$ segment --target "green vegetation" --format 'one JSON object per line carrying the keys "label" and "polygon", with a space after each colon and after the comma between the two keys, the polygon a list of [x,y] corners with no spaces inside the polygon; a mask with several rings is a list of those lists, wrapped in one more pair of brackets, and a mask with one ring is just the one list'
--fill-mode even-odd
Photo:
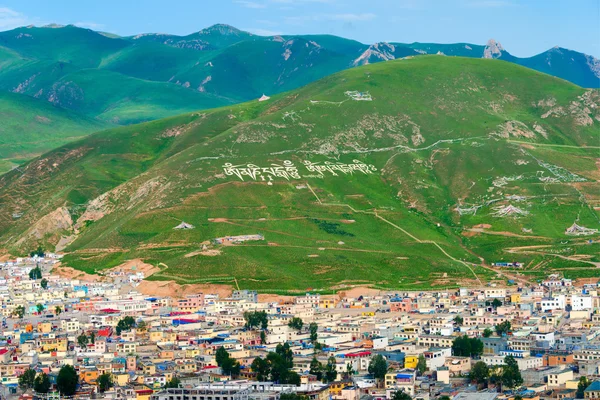
{"label": "green vegetation", "polygon": [[236,359],[231,357],[228,351],[222,346],[216,351],[215,358],[217,365],[221,368],[223,375],[229,375],[233,377],[237,377],[240,373],[240,363]]}
{"label": "green vegetation", "polygon": [[100,393],[103,393],[113,387],[114,385],[112,374],[108,373],[103,373],[97,378],[98,389]]}
{"label": "green vegetation", "polygon": [[505,335],[509,333],[511,329],[511,325],[510,321],[506,320],[507,321],[502,322],[495,326],[496,335],[501,336]]}
{"label": "green vegetation", "polygon": [[490,370],[486,363],[482,361],[476,361],[472,366],[471,370],[469,374],[469,379],[473,382],[477,383],[479,385],[484,385],[487,381],[490,375]]}
{"label": "green vegetation", "polygon": [[43,372],[36,376],[33,384],[33,388],[35,392],[40,393],[48,393],[51,387],[51,383],[49,378],[47,374]]}
{"label": "green vegetation", "polygon": [[300,385],[300,376],[291,369],[293,366],[293,354],[288,343],[283,344],[278,344],[275,352],[269,352],[265,358],[258,357],[254,359],[251,365],[251,369],[256,375],[258,381],[270,381],[281,384],[289,384]]}
{"label": "green vegetation", "polygon": [[72,396],[75,394],[79,380],[79,377],[74,367],[70,365],[63,365],[59,371],[57,378],[57,388],[61,395],[66,396]]}
{"label": "green vegetation", "polygon": [[33,388],[34,382],[36,377],[36,373],[34,369],[29,368],[26,370],[19,376],[18,381],[19,387],[24,391]]}
{"label": "green vegetation", "polygon": [[117,335],[121,335],[121,332],[129,330],[135,327],[136,325],[135,319],[131,316],[126,316],[119,320],[116,327],[116,331]]}
{"label": "green vegetation", "polygon": [[266,311],[253,311],[251,312],[249,311],[244,313],[245,324],[246,328],[251,329],[259,328],[263,330],[263,331],[267,329],[268,325],[268,317]]}
{"label": "green vegetation", "polygon": [[[597,242],[564,234],[573,221],[590,228],[598,227],[597,134],[600,94],[504,61],[427,56],[353,68],[263,102],[256,101],[103,131],[45,154],[0,178],[0,239],[13,254],[22,254],[39,244],[50,250],[58,243],[65,246],[64,264],[93,274],[137,257],[161,268],[149,279],[193,283],[233,284],[270,293],[301,294],[308,290],[323,294],[349,286],[368,285],[383,289],[410,289],[453,288],[496,281],[504,285],[513,271],[491,266],[496,262],[521,262],[522,279],[536,279],[554,272],[570,278],[593,276],[592,264],[600,262]],[[216,245],[215,238],[259,234],[265,239],[228,245]],[[293,164],[301,177],[269,174],[269,167]],[[232,172],[249,164],[261,169],[257,178]],[[194,229],[172,229],[182,221],[192,224]]]}
{"label": "green vegetation", "polygon": [[386,359],[381,355],[379,354],[372,358],[368,367],[368,372],[381,384],[385,378],[388,368],[388,364]]}
{"label": "green vegetation", "polygon": [[288,326],[299,331],[301,331],[304,324],[302,319],[298,317],[294,317],[288,322]]}
{"label": "green vegetation", "polygon": [[452,352],[454,356],[465,357],[477,357],[483,354],[483,344],[481,340],[477,338],[471,338],[466,335],[457,337],[453,342],[452,347]]}
{"label": "green vegetation", "polygon": [[[64,27],[23,27],[0,33],[0,106],[3,123],[0,129],[0,174],[5,172],[46,151],[113,125],[127,125],[258,98],[264,93],[271,95],[295,89],[355,65],[373,64],[389,57],[400,58],[442,53],[449,56],[483,58],[485,46],[464,43],[450,44],[416,43],[379,43],[371,46],[331,35],[301,35],[281,37],[261,37],[224,25],[215,25],[189,35],[149,34],[121,37],[68,25]],[[566,49],[554,48],[530,58],[518,58],[505,51],[497,55],[499,59],[518,64],[568,80],[584,87],[599,87],[600,83],[591,66],[594,60],[584,54]]]}
{"label": "green vegetation", "polygon": [[2,120],[0,127],[0,174],[5,172],[47,151],[60,146],[66,143],[83,137],[93,132],[112,126],[107,123],[95,120],[72,111],[66,110],[39,99],[16,93],[6,93],[0,92],[0,116]]}
{"label": "green vegetation", "polygon": [[33,280],[41,279],[42,277],[42,272],[39,266],[37,266],[29,271],[29,278]]}

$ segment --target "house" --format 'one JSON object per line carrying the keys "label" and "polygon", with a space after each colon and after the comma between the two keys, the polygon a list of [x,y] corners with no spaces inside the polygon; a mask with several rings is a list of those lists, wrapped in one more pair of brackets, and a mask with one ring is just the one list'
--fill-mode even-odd
{"label": "house", "polygon": [[597,380],[593,382],[585,389],[584,394],[584,398],[587,399],[600,399],[600,380]]}

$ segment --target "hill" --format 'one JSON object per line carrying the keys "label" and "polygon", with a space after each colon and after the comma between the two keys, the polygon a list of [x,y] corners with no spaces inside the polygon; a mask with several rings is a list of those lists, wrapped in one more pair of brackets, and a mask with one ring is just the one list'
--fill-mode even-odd
{"label": "hill", "polygon": [[[556,48],[530,58],[515,58],[498,43],[491,40],[484,46],[465,43],[453,44],[413,43],[377,43],[369,45],[330,35],[305,35],[261,37],[221,23],[186,36],[151,33],[122,37],[71,26],[24,27],[0,33],[0,51],[3,67],[0,71],[0,90],[23,93],[83,112],[92,117],[104,118],[109,115],[119,124],[129,124],[163,117],[195,109],[214,107],[257,98],[266,93],[270,95],[294,89],[338,71],[356,66],[422,54],[436,54],[481,58],[499,58],[566,79],[584,87],[600,87],[600,72],[598,59],[569,50]],[[165,93],[165,95],[141,96],[134,108],[142,111],[139,118],[131,118],[129,110],[121,110],[115,98],[129,98],[131,87],[131,78],[135,78],[136,91],[144,92]],[[106,98],[98,93],[108,87],[116,96]],[[77,81],[82,74],[92,77],[81,87]],[[172,100],[182,95],[190,109]]]}
{"label": "hill", "polygon": [[0,126],[0,174],[5,172],[25,161],[66,143],[83,137],[91,133],[111,126],[112,125],[88,118],[77,113],[54,106],[41,100],[18,94],[0,92],[0,115],[2,122]]}
{"label": "hill", "polygon": [[584,87],[600,87],[600,65],[597,59],[571,50],[556,48],[530,58],[515,58],[498,43],[491,40],[484,46],[465,43],[451,44],[419,43],[377,43],[370,45],[330,35],[297,35],[262,37],[222,24],[217,24],[186,36],[150,33],[124,37],[71,26],[23,27],[0,33],[0,91],[24,94],[79,113],[89,118],[120,125],[125,125],[153,120],[188,112],[242,102],[295,89],[331,74],[348,68],[423,54],[502,59],[566,79]]}
{"label": "hill", "polygon": [[[586,90],[562,80],[500,60],[434,56],[422,56],[349,69],[265,101],[254,101],[100,132],[47,153],[0,178],[0,245],[14,254],[27,252],[39,244],[68,252],[64,264],[93,273],[137,257],[163,268],[150,279],[169,279],[185,282],[238,282],[241,287],[273,292],[313,289],[321,290],[366,284],[387,289],[446,287],[496,280],[540,278],[554,271],[571,278],[595,276],[598,263],[598,233],[572,237],[565,232],[574,223],[589,229],[599,229],[600,185],[597,164],[600,94],[595,90]],[[492,266],[492,262],[522,262],[521,278]]]}

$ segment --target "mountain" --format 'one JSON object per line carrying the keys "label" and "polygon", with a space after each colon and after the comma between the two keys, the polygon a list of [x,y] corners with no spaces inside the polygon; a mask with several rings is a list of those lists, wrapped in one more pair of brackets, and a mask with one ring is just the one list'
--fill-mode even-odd
{"label": "mountain", "polygon": [[[229,105],[295,89],[339,71],[357,66],[426,54],[502,59],[566,79],[584,87],[600,87],[600,62],[593,57],[565,49],[554,49],[530,58],[515,58],[497,42],[491,39],[485,46],[464,43],[452,44],[415,43],[410,44],[381,42],[369,45],[330,35],[296,35],[261,37],[221,23],[185,36],[152,33],[123,37],[72,26],[49,25],[44,27],[24,27],[0,33],[0,91],[24,94],[105,123],[125,125],[154,120],[187,112]],[[14,155],[27,160],[27,153]]]}
{"label": "mountain", "polygon": [[22,162],[66,143],[83,137],[91,133],[111,126],[110,124],[104,123],[52,105],[46,102],[25,95],[0,92],[0,115],[2,122],[0,126],[0,173],[4,173]]}
{"label": "mountain", "polygon": [[502,60],[436,56],[421,56],[352,68],[270,98],[102,131],[56,149],[0,177],[0,246],[14,254],[25,254],[38,245],[67,252],[62,264],[93,273],[137,257],[162,268],[151,279],[212,283],[237,281],[241,287],[279,293],[367,284],[385,289],[448,287],[515,278],[491,267],[491,262],[521,262],[520,279],[537,279],[554,272],[570,278],[593,276],[599,253],[598,232],[586,237],[568,236],[565,230],[574,223],[592,230],[600,228],[597,157],[600,93]]}

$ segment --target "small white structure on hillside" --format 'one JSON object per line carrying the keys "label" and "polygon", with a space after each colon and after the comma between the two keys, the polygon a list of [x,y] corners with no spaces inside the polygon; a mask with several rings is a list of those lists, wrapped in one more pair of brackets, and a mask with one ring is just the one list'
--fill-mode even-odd
{"label": "small white structure on hillside", "polygon": [[266,101],[270,99],[270,97],[265,95],[264,93],[258,100],[259,102]]}
{"label": "small white structure on hillside", "polygon": [[178,230],[183,229],[192,229],[196,228],[194,226],[183,221],[180,224],[173,228],[174,229]]}

